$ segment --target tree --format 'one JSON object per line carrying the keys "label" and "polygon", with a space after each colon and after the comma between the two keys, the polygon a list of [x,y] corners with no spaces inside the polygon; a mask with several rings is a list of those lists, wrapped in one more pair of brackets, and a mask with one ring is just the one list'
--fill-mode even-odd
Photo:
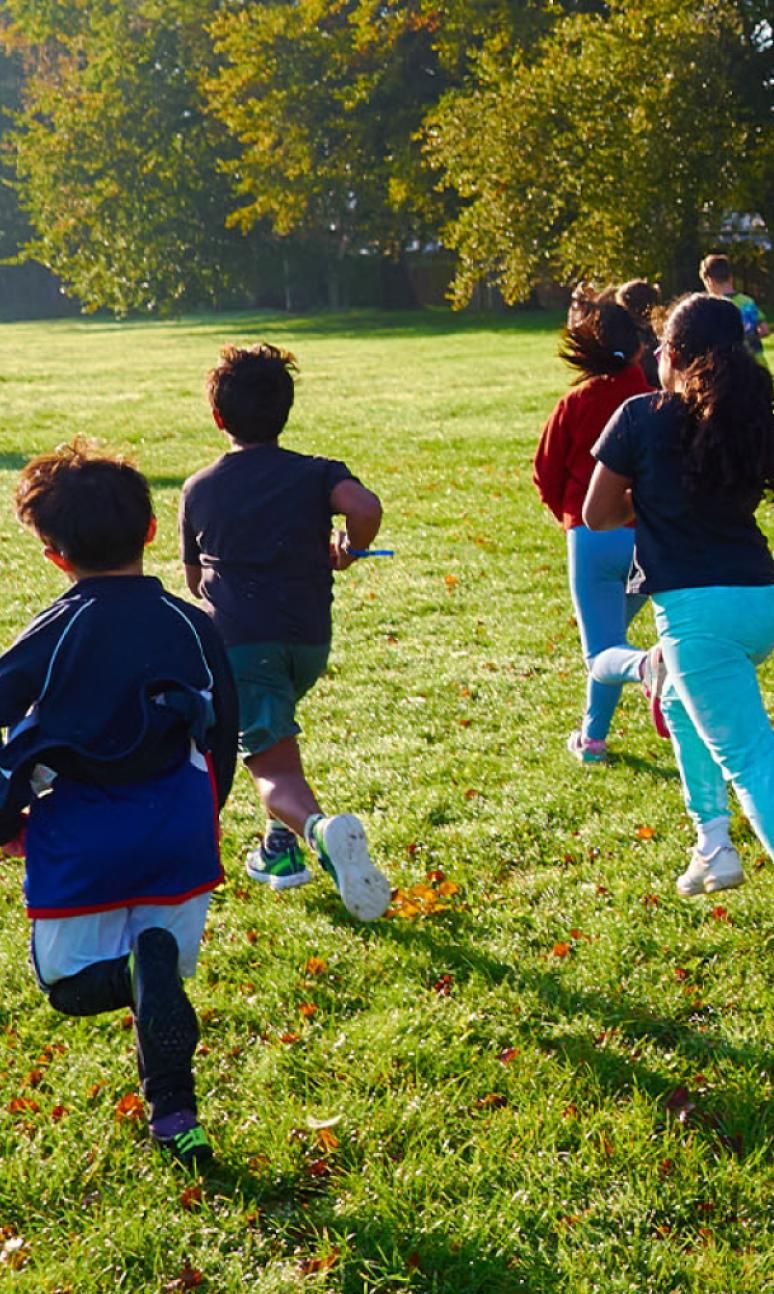
{"label": "tree", "polygon": [[494,279],[509,302],[523,300],[540,279],[620,279],[636,273],[664,279],[671,288],[696,275],[701,223],[735,201],[752,178],[755,125],[763,99],[765,49],[754,39],[748,18],[732,0],[643,0],[637,5],[611,0],[607,12],[564,16],[528,55],[489,48],[481,54],[472,88],[448,94],[427,124],[427,154],[464,205],[445,235],[461,256],[454,296],[462,304],[482,277]]}
{"label": "tree", "polygon": [[228,183],[218,169],[229,143],[219,125],[204,114],[197,81],[211,51],[204,27],[216,0],[42,0],[6,0],[13,22],[6,36],[22,48],[27,70],[22,109],[13,132],[21,199],[36,232],[26,251],[58,274],[89,309],[107,305],[117,312],[177,308],[187,302],[223,299],[244,257],[243,241],[223,228],[231,201]]}

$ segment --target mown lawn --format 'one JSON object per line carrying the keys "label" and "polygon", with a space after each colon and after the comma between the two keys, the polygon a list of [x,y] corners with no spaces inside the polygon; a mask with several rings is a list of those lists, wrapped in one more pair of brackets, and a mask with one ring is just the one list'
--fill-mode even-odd
{"label": "mown lawn", "polygon": [[[640,695],[630,689],[616,717],[609,768],[579,768],[563,750],[581,709],[582,666],[565,583],[563,540],[531,488],[530,458],[541,423],[567,382],[555,354],[558,317],[525,314],[503,319],[364,315],[296,319],[246,315],[127,325],[90,321],[0,325],[0,519],[3,646],[63,586],[10,513],[13,478],[28,456],[82,432],[134,453],[154,486],[160,528],[146,567],[182,594],[174,522],[181,480],[222,450],[202,395],[202,377],[222,341],[266,338],[295,349],[303,372],[285,444],[345,459],[385,503],[382,542],[396,559],[361,563],[337,580],[332,668],[300,711],[308,773],[325,808],[361,814],[377,859],[398,891],[391,918],[365,928],[348,919],[325,876],[304,889],[274,896],[248,882],[241,861],[260,824],[248,777],[241,771],[223,822],[227,884],[216,897],[193,997],[203,1024],[197,1070],[203,1119],[219,1150],[219,1163],[201,1182],[176,1172],[155,1156],[126,1096],[136,1091],[131,1031],[120,1017],[78,1022],[55,1015],[33,985],[16,861],[0,869],[0,1288],[28,1294],[201,1291],[483,1294],[626,1294],[774,1291],[774,924],[774,868],[739,815],[733,828],[751,883],[716,900],[680,901],[673,887],[691,841],[669,744],[656,739]],[[638,642],[654,636],[649,610],[637,621]]]}

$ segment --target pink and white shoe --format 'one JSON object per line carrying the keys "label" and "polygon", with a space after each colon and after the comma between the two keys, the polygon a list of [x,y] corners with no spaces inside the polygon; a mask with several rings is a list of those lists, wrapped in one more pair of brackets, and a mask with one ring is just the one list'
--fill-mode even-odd
{"label": "pink and white shoe", "polygon": [[649,708],[652,721],[657,733],[661,738],[670,739],[670,733],[663,715],[661,705],[661,697],[667,673],[663,658],[661,647],[657,643],[646,654],[642,662],[641,673],[642,686],[644,694],[649,703]]}
{"label": "pink and white shoe", "polygon": [[606,741],[597,739],[584,738],[580,730],[573,730],[567,741],[567,749],[579,762],[591,764],[603,764],[608,762],[608,750]]}

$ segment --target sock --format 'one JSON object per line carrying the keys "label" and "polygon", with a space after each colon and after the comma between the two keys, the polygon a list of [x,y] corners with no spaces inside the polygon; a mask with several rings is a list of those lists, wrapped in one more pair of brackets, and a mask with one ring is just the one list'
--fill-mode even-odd
{"label": "sock", "polygon": [[304,838],[308,845],[312,849],[317,853],[317,846],[312,833],[316,824],[323,820],[324,814],[318,812],[310,815],[306,820],[304,826]]}
{"label": "sock", "polygon": [[717,849],[731,846],[729,831],[730,818],[724,814],[706,822],[697,824],[698,837],[697,842],[697,851],[705,858],[710,857]]}
{"label": "sock", "polygon": [[295,834],[284,823],[268,818],[263,839],[263,852],[269,858],[278,856],[288,850],[295,842]]}
{"label": "sock", "polygon": [[190,1130],[198,1124],[197,1115],[192,1110],[180,1110],[159,1118],[153,1119],[150,1125],[151,1132],[155,1136],[162,1139],[167,1139]]}

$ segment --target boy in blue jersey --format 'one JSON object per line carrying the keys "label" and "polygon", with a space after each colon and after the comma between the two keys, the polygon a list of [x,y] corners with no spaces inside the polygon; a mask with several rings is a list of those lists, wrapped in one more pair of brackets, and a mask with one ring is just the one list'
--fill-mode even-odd
{"label": "boy in blue jersey", "polygon": [[197,1019],[180,977],[193,975],[211,893],[223,878],[218,846],[218,813],[229,793],[236,759],[236,698],[225,650],[207,617],[143,574],[143,549],[156,532],[147,480],[127,462],[105,456],[81,440],[28,463],[15,490],[17,517],[42,541],[44,555],[67,575],[72,587],[37,617],[0,659],[0,725],[7,733],[0,750],[0,842],[25,842],[25,895],[32,923],[31,954],[38,982],[55,1009],[76,1017],[129,1008],[134,1016],[139,1069],[154,1141],[187,1166],[212,1156],[198,1118],[191,1063],[198,1038]]}
{"label": "boy in blue jersey", "polygon": [[[296,704],[323,673],[330,649],[333,570],[344,571],[356,559],[352,551],[369,547],[382,521],[380,500],[357,480],[343,462],[291,452],[277,443],[293,404],[295,360],[290,353],[265,343],[248,349],[226,347],[208,377],[207,388],[214,419],[230,443],[230,451],[185,482],[180,507],[181,554],[190,591],[201,599],[226,643],[239,695],[241,753],[256,785],[267,819],[263,840],[246,857],[249,876],[278,890],[310,881],[298,840],[305,840],[336,884],[345,907],[361,921],[380,918],[390,901],[389,883],[370,860],[363,826],[352,813],[325,817],[304,775],[297,739]],[[332,517],[344,515],[346,530],[332,532]]]}

